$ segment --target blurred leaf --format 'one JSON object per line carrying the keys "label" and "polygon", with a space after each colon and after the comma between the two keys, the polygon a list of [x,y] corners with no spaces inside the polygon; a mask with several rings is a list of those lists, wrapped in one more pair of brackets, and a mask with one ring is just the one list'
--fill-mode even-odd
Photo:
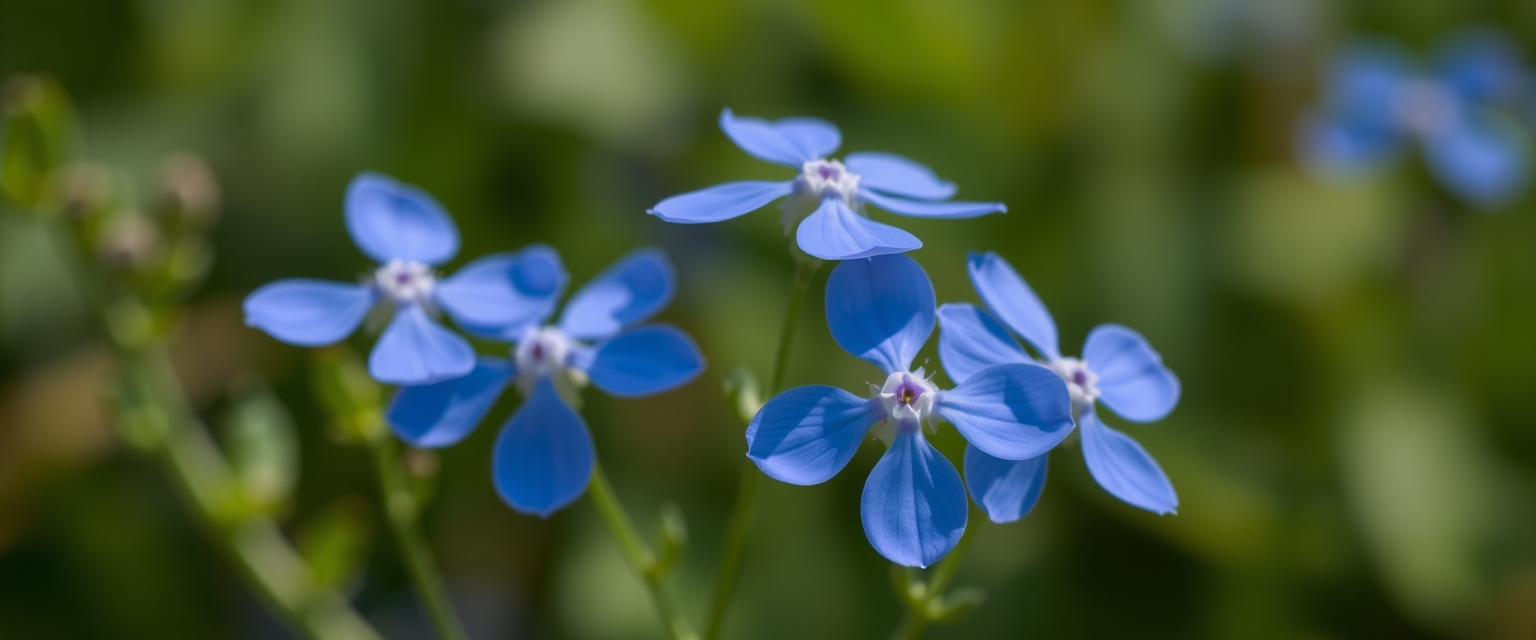
{"label": "blurred leaf", "polygon": [[651,570],[657,577],[665,577],[681,559],[686,549],[688,538],[686,523],[680,506],[673,502],[668,502],[663,504],[660,510],[659,532],[660,550]]}
{"label": "blurred leaf", "polygon": [[227,419],[224,434],[231,465],[242,487],[242,492],[251,507],[264,511],[273,509],[289,500],[297,481],[299,456],[296,430],[288,410],[262,382],[247,382],[247,389],[236,399]]}
{"label": "blurred leaf", "polygon": [[18,75],[8,79],[0,91],[0,107],[3,111],[5,121],[3,145],[0,149],[0,193],[25,209],[36,209],[44,205],[59,169],[64,165],[76,137],[74,112],[69,99],[61,84],[48,75]]}
{"label": "blurred leaf", "polygon": [[354,497],[344,497],[306,522],[299,531],[297,538],[299,550],[309,566],[317,583],[323,587],[336,587],[344,589],[354,583],[367,558],[373,535],[373,523],[369,516],[370,510],[363,501]]}
{"label": "blurred leaf", "polygon": [[356,353],[343,344],[312,351],[312,378],[316,394],[322,406],[330,417],[330,433],[337,441],[347,444],[361,444],[375,441],[386,436],[388,430],[383,415],[383,387],[372,379]]}
{"label": "blurred leaf", "polygon": [[736,418],[744,424],[749,424],[764,404],[761,398],[760,386],[754,374],[745,367],[737,366],[730,371],[724,379],[722,385],[728,406],[732,411]]}
{"label": "blurred leaf", "polygon": [[935,603],[930,612],[930,618],[935,622],[950,624],[958,622],[964,619],[977,609],[986,599],[986,593],[983,589],[972,587],[967,587],[954,590]]}

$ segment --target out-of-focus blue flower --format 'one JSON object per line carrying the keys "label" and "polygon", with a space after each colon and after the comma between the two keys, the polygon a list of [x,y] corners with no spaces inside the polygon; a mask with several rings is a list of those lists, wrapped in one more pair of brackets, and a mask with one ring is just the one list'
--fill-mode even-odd
{"label": "out-of-focus blue flower", "polygon": [[800,169],[800,176],[790,181],[736,181],[665,199],[648,212],[673,223],[710,223],[735,218],[789,195],[781,210],[786,234],[798,224],[797,243],[807,254],[826,260],[846,260],[910,251],[923,246],[917,238],[906,231],[869,219],[864,213],[866,203],[902,215],[927,218],[968,218],[1007,210],[1002,203],[951,202],[957,186],[938,177],[931,169],[896,154],[866,152],[849,154],[846,163],[825,157],[840,147],[841,135],[834,125],[814,118],[787,118],[772,122],[756,118],[736,116],[725,108],[718,125],[735,144],[755,158]]}
{"label": "out-of-focus blue flower", "polygon": [[[1064,380],[1070,392],[1088,469],[1100,486],[1127,503],[1160,514],[1172,513],[1179,503],[1171,483],[1152,457],[1132,438],[1103,424],[1095,409],[1100,401],[1119,416],[1138,423],[1160,420],[1176,406],[1180,393],[1180,383],[1142,336],[1123,326],[1104,323],[1089,333],[1080,359],[1060,355],[1055,321],[1023,278],[1002,258],[991,252],[971,255],[967,266],[975,289],[990,312],[969,304],[944,304],[938,313],[941,330],[939,353],[946,372],[963,385],[1001,364],[1034,362],[1008,330],[1033,346],[1041,361]],[[1046,476],[1046,457],[1015,461],[1002,459],[983,448],[971,446],[965,454],[966,481],[973,497],[994,522],[1012,522],[1027,513],[1038,498]]]}
{"label": "out-of-focus blue flower", "polygon": [[1463,200],[1480,208],[1494,208],[1507,204],[1523,190],[1529,180],[1530,158],[1527,138],[1514,111],[1529,75],[1519,46],[1495,30],[1479,29],[1462,32],[1447,39],[1427,68],[1420,68],[1406,49],[1382,40],[1361,40],[1345,48],[1330,61],[1319,106],[1301,115],[1296,132],[1297,153],[1310,169],[1328,178],[1353,179],[1374,174],[1400,156],[1410,141],[1417,140],[1423,148],[1429,169],[1443,186]]}
{"label": "out-of-focus blue flower", "polygon": [[871,397],[864,398],[830,386],[803,386],[783,392],[765,404],[747,427],[748,455],[764,473],[780,481],[802,485],[818,484],[832,478],[849,462],[866,434],[879,424],[892,445],[870,474],[863,491],[861,513],[866,535],[875,549],[889,560],[907,566],[928,566],[942,557],[959,541],[967,521],[966,493],[954,466],[925,440],[922,428],[943,420],[953,424],[972,447],[1004,461],[1038,458],[1071,433],[1071,400],[1063,380],[1032,361],[978,369],[957,389],[941,391],[920,370],[910,370],[912,360],[934,331],[935,301],[931,283],[922,268],[907,256],[898,254],[840,263],[828,279],[826,294],[827,320],[833,336],[843,349],[879,367],[887,376],[882,386],[871,385]]}
{"label": "out-of-focus blue flower", "polygon": [[465,375],[474,368],[475,356],[469,342],[431,319],[441,308],[463,325],[499,326],[523,323],[548,312],[558,297],[560,283],[551,276],[549,250],[540,249],[490,256],[472,263],[450,278],[438,280],[432,268],[453,258],[459,247],[458,229],[439,203],[427,193],[384,176],[366,173],[354,178],[347,191],[345,207],[346,227],[358,247],[381,266],[357,284],[290,278],[265,285],[248,296],[243,303],[246,323],[284,342],[302,346],[322,346],[338,342],[354,332],[371,310],[383,306],[395,313],[369,356],[369,373],[380,382],[404,385],[428,384]]}
{"label": "out-of-focus blue flower", "polygon": [[[643,248],[624,257],[571,297],[557,323],[545,325],[555,306],[551,305],[523,322],[476,328],[475,333],[515,343],[511,359],[480,358],[468,375],[441,383],[399,389],[386,415],[397,437],[418,447],[445,447],[459,442],[473,430],[505,388],[515,380],[524,402],[503,428],[494,446],[493,480],[500,495],[514,510],[546,517],[581,496],[591,476],[595,454],[585,422],[577,412],[579,390],[589,383],[617,397],[641,397],[669,390],[693,380],[704,368],[704,360],[693,340],[678,328],[661,324],[634,326],[666,307],[675,290],[675,271],[663,251]],[[563,289],[567,277],[553,250],[546,250],[548,269],[537,277]]]}

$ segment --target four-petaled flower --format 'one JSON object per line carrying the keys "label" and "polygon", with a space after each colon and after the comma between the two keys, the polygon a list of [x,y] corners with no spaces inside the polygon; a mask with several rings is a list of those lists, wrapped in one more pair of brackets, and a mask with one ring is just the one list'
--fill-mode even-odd
{"label": "four-petaled flower", "polygon": [[806,386],[789,390],[769,400],[747,427],[748,455],[764,473],[785,483],[814,485],[832,478],[849,462],[866,434],[882,423],[894,437],[890,447],[868,477],[860,506],[865,532],[874,549],[891,561],[908,566],[928,566],[943,556],[959,541],[967,521],[966,491],[953,465],[928,443],[921,431],[941,419],[953,424],[970,445],[1000,459],[1023,460],[1040,456],[1064,439],[1072,429],[1071,400],[1065,383],[1051,371],[1034,364],[1007,364],[978,370],[954,390],[941,390],[909,365],[934,330],[936,309],[933,288],[921,266],[900,254],[840,263],[828,279],[825,300],[828,325],[835,340],[845,350],[879,367],[888,377],[867,399],[831,386]]}
{"label": "four-petaled flower", "polygon": [[285,279],[265,285],[248,296],[243,303],[246,323],[284,342],[302,346],[322,346],[338,342],[354,332],[371,310],[380,305],[392,308],[394,315],[369,356],[369,372],[380,382],[404,385],[428,384],[465,375],[475,366],[474,350],[465,339],[431,319],[441,308],[465,326],[505,326],[523,324],[551,305],[559,293],[552,279],[528,273],[527,256],[512,254],[490,256],[474,262],[449,279],[437,280],[432,268],[453,258],[459,247],[458,229],[439,203],[427,193],[384,176],[365,173],[354,178],[346,193],[345,220],[350,236],[365,254],[382,265],[358,285],[307,279]]}
{"label": "four-petaled flower", "polygon": [[1396,44],[1377,40],[1357,41],[1333,58],[1326,73],[1321,106],[1300,118],[1296,138],[1300,158],[1311,169],[1326,176],[1348,178],[1373,173],[1400,155],[1407,142],[1416,138],[1422,145],[1430,172],[1449,190],[1462,199],[1481,208],[1495,208],[1510,202],[1527,185],[1530,162],[1524,132],[1506,109],[1521,96],[1528,74],[1516,44],[1494,31],[1474,30],[1455,35],[1444,44],[1430,71],[1417,70],[1410,54]]}
{"label": "four-petaled flower", "polygon": [[889,153],[854,153],[846,156],[846,163],[825,157],[840,147],[841,135],[834,125],[814,118],[788,118],[772,122],[750,117],[738,117],[725,108],[718,123],[729,139],[755,158],[800,169],[800,176],[790,181],[744,181],[727,183],[663,200],[648,212],[672,223],[714,223],[749,213],[785,196],[791,196],[783,205],[785,231],[798,223],[797,243],[806,254],[826,260],[845,260],[912,251],[923,244],[909,232],[870,219],[863,213],[867,203],[900,215],[930,218],[968,218],[1007,210],[1002,203],[948,202],[957,190],[953,183],[939,179],[928,167]]}
{"label": "four-petaled flower", "polygon": [[[1061,356],[1058,346],[1057,330],[1051,315],[1022,277],[1002,258],[991,252],[969,256],[968,268],[973,285],[990,312],[969,304],[944,304],[938,312],[941,329],[939,352],[945,371],[962,385],[1004,363],[1035,363],[1009,333],[1008,328],[1034,347],[1044,365],[1067,382],[1080,432],[1083,451],[1090,474],[1109,493],[1130,504],[1159,514],[1172,513],[1179,502],[1170,481],[1149,454],[1133,439],[1103,424],[1094,409],[1099,401],[1125,419],[1142,423],[1160,420],[1177,405],[1181,384],[1143,337],[1126,327],[1110,324],[1098,325],[1086,338],[1082,359]],[[1002,458],[984,448],[970,446],[965,455],[966,480],[972,495],[996,523],[1020,519],[1037,501],[1046,476],[1046,456],[1020,460]]]}
{"label": "four-petaled flower", "polygon": [[579,497],[590,480],[596,455],[584,421],[575,409],[579,389],[589,383],[612,395],[626,398],[646,396],[672,389],[693,380],[704,368],[704,359],[689,335],[670,325],[633,326],[660,311],[670,302],[675,288],[673,267],[662,251],[641,248],[622,259],[570,298],[557,324],[545,325],[567,278],[556,252],[548,248],[529,249],[528,272],[558,292],[541,312],[521,323],[473,329],[476,333],[515,342],[511,360],[481,357],[467,376],[435,384],[401,388],[386,414],[398,438],[419,447],[441,447],[456,444],[472,431],[507,385],[515,381],[525,401],[499,434],[493,454],[493,478],[499,494],[514,510],[546,517]]}

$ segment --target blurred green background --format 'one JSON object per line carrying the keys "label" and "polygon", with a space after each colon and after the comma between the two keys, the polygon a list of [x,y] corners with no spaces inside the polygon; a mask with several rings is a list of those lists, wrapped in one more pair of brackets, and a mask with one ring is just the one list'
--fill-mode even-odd
{"label": "blurred green background", "polygon": [[[713,125],[722,106],[754,116],[818,115],[840,125],[847,150],[886,150],[916,158],[961,185],[961,198],[1006,201],[1010,214],[967,221],[898,221],[926,242],[913,256],[929,270],[941,301],[974,301],[962,263],[968,250],[997,250],[1033,283],[1073,346],[1098,322],[1120,322],[1144,332],[1184,382],[1183,402],[1169,418],[1148,427],[1115,422],[1159,459],[1182,497],[1178,516],[1157,517],[1116,501],[1090,481],[1075,445],[1056,450],[1045,498],[1023,522],[984,527],[956,582],[986,588],[990,600],[961,624],[933,628],[932,638],[1536,638],[1536,203],[1529,196],[1497,215],[1476,214],[1438,191],[1415,158],[1377,181],[1349,187],[1318,183],[1296,168],[1289,141],[1294,114],[1314,98],[1320,55],[1352,33],[1390,34],[1422,50],[1454,26],[1489,22],[1536,43],[1536,4],[1514,0],[1286,0],[520,0],[0,0],[0,73],[51,72],[73,93],[85,131],[85,157],[130,171],[147,199],[163,157],[180,149],[206,156],[222,188],[223,217],[213,237],[218,262],[178,333],[176,355],[187,387],[218,432],[228,392],[259,372],[293,413],[301,449],[300,488],[281,516],[292,533],[339,513],[362,525],[364,570],[348,587],[358,606],[390,638],[430,638],[378,515],[366,452],[332,443],[312,395],[307,354],[242,326],[238,301],[260,283],[297,275],[350,281],[369,267],[344,232],[340,206],[347,181],[361,169],[388,173],[436,194],[462,226],[465,247],[451,269],[478,256],[544,241],[559,248],[577,284],[640,243],[665,247],[680,267],[679,298],[662,317],[691,331],[711,362],[703,378],[678,392],[631,402],[588,392],[586,416],[621,498],[649,531],[664,500],[680,503],[693,539],[675,583],[695,620],[707,593],[745,442],[718,389],[729,368],[744,364],[765,378],[792,268],[774,211],[709,226],[668,225],[642,212],[663,197],[728,180],[791,176],[736,150]],[[100,402],[108,362],[37,219],[0,215],[0,638],[289,638],[196,530],[158,469],[117,442]],[[425,524],[474,638],[655,638],[662,628],[586,499],[546,520],[516,515],[490,486],[489,445],[518,399],[509,393],[474,436],[439,455],[437,494]],[[885,563],[865,542],[857,499],[880,446],[867,444],[844,473],[820,487],[766,483],[739,600],[725,628],[729,638],[885,638],[900,616]],[[881,375],[832,343],[818,303],[807,305],[789,381],[859,388]],[[945,427],[936,442],[958,464],[964,443]]]}

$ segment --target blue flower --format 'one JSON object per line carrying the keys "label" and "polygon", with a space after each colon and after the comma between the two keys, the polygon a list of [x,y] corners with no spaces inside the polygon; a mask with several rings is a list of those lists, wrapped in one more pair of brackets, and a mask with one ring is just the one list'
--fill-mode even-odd
{"label": "blue flower", "polygon": [[[596,455],[585,422],[577,412],[579,390],[589,383],[616,397],[642,397],[673,389],[694,379],[704,368],[704,360],[693,340],[681,330],[668,325],[633,326],[665,308],[675,292],[674,269],[662,251],[642,248],[621,259],[572,297],[556,324],[545,325],[554,305],[523,323],[478,328],[475,332],[515,343],[511,359],[480,358],[469,375],[442,383],[399,389],[386,415],[397,437],[418,447],[445,447],[459,442],[474,429],[504,389],[515,381],[525,402],[505,425],[495,444],[493,459],[494,483],[501,497],[517,511],[545,517],[575,500],[587,488]],[[546,252],[552,266],[547,275],[563,289],[567,277],[553,251]]]}
{"label": "blue flower", "polygon": [[358,284],[302,279],[279,280],[257,289],[244,300],[245,324],[261,329],[280,341],[301,346],[322,346],[339,342],[354,332],[373,308],[384,307],[395,313],[369,356],[369,372],[380,382],[404,385],[428,384],[465,375],[474,368],[474,352],[466,340],[431,319],[440,308],[464,325],[498,326],[522,323],[545,312],[553,305],[559,291],[548,265],[548,250],[538,249],[486,257],[469,265],[450,278],[439,281],[431,268],[452,259],[460,247],[457,227],[438,202],[425,192],[380,175],[364,173],[354,179],[347,190],[345,209],[346,229],[364,253],[382,265]]}
{"label": "blue flower", "polygon": [[1321,105],[1301,116],[1295,137],[1300,158],[1312,170],[1327,177],[1351,179],[1375,173],[1400,156],[1410,141],[1417,140],[1424,150],[1429,170],[1451,193],[1480,208],[1494,208],[1507,204],[1522,191],[1528,180],[1530,160],[1525,134],[1509,111],[1510,104],[1519,98],[1528,73],[1516,44],[1495,31],[1472,29],[1446,40],[1429,69],[1420,70],[1406,51],[1393,43],[1373,40],[1355,42],[1333,58],[1327,71]]}
{"label": "blue flower", "polygon": [[921,371],[910,370],[912,360],[931,335],[935,324],[935,300],[931,283],[922,268],[907,256],[898,254],[841,263],[828,278],[826,294],[827,320],[835,341],[848,352],[878,366],[887,376],[882,386],[872,386],[869,399],[830,386],[806,386],[789,390],[771,399],[752,420],[747,431],[748,455],[767,476],[799,486],[817,484],[834,477],[851,459],[866,434],[878,425],[894,440],[865,483],[861,506],[865,533],[875,549],[891,561],[908,566],[928,566],[946,554],[960,539],[967,521],[966,492],[954,467],[925,440],[922,429],[942,419],[954,425],[971,446],[1008,461],[1039,457],[1071,433],[1071,401],[1065,384],[1052,372],[1036,364],[1010,364],[979,370],[955,390],[941,391]]}
{"label": "blue flower", "polygon": [[916,237],[900,229],[871,220],[863,213],[867,203],[900,215],[928,218],[968,218],[1007,210],[1002,203],[948,202],[956,191],[955,184],[939,179],[929,168],[900,156],[886,153],[856,153],[846,156],[846,163],[825,157],[840,147],[841,135],[835,126],[815,118],[788,118],[772,122],[756,118],[738,117],[726,108],[719,118],[720,127],[737,146],[756,158],[800,169],[801,174],[791,181],[744,181],[727,183],[663,200],[648,212],[673,223],[702,223],[724,221],[753,211],[786,196],[782,219],[786,233],[798,223],[797,242],[804,253],[826,260],[846,260],[910,251],[923,246]]}
{"label": "blue flower", "polygon": [[[1099,401],[1124,419],[1145,423],[1161,419],[1177,405],[1181,384],[1143,337],[1126,327],[1109,323],[1097,327],[1086,337],[1082,359],[1061,356],[1054,320],[1029,286],[1005,260],[991,253],[971,255],[967,263],[973,285],[990,312],[969,304],[944,304],[938,312],[941,329],[939,353],[947,374],[963,384],[1001,364],[1035,362],[1009,333],[1009,329],[1033,346],[1044,364],[1066,381],[1081,434],[1082,447],[1089,472],[1104,489],[1127,503],[1160,514],[1172,513],[1179,503],[1173,487],[1159,466],[1136,441],[1104,424],[1095,412]],[[1046,456],[1025,460],[1001,459],[992,452],[973,446],[965,454],[966,478],[971,494],[994,522],[1010,522],[1021,518],[1037,501],[1046,476]]]}

